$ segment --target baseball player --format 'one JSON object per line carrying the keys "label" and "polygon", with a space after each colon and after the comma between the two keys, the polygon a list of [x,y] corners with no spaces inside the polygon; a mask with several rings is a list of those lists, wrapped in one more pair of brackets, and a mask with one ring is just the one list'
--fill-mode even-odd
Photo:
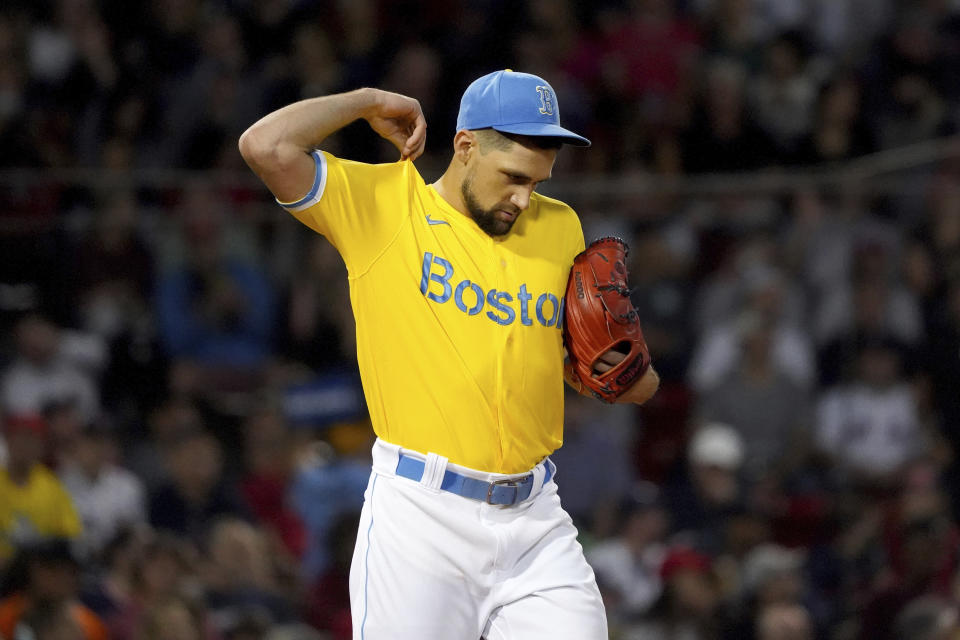
{"label": "baseball player", "polygon": [[[412,162],[423,152],[427,126],[417,99],[370,88],[296,102],[264,117],[245,132],[238,143],[244,159],[289,212],[333,243],[346,263],[356,327],[358,359],[366,400],[377,437],[350,577],[354,639],[373,640],[574,638],[584,640],[607,638],[605,613],[593,574],[576,539],[577,532],[561,506],[553,479],[556,469],[548,457],[562,442],[564,358],[564,296],[574,257],[585,248],[580,222],[571,207],[536,193],[537,185],[549,179],[560,145],[588,146],[590,141],[560,126],[557,98],[549,84],[538,76],[506,70],[479,77],[463,93],[449,167],[436,183],[427,185]],[[392,164],[371,165],[342,159],[317,149],[329,135],[360,118],[399,149],[402,159]],[[659,380],[649,367],[618,401],[643,402],[654,393]],[[625,355],[612,349],[596,366],[598,373],[617,365]]]}

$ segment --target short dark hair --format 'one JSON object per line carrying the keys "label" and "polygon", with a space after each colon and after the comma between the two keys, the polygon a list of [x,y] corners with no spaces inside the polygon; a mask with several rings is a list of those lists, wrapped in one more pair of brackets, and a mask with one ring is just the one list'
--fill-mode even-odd
{"label": "short dark hair", "polygon": [[563,139],[558,137],[542,136],[530,136],[503,132],[490,128],[473,130],[478,141],[481,153],[485,154],[492,150],[506,151],[515,143],[530,147],[547,150],[559,150],[563,144]]}

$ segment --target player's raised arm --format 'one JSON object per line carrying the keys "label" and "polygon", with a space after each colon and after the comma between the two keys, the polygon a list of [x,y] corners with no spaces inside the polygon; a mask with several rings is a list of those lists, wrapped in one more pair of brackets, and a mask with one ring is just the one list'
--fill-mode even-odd
{"label": "player's raised arm", "polygon": [[426,136],[426,123],[418,101],[406,96],[370,88],[365,88],[350,92],[299,101],[273,112],[256,122],[243,133],[239,141],[240,152],[247,163],[279,200],[289,202],[297,200],[309,190],[315,175],[315,165],[309,154],[328,137],[345,126],[360,118],[365,119],[375,131],[395,145],[401,153],[401,158],[416,159],[423,152]]}

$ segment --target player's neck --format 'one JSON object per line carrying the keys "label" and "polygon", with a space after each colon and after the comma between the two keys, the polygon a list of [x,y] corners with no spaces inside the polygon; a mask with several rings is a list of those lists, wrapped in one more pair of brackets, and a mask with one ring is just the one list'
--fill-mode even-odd
{"label": "player's neck", "polygon": [[455,169],[451,166],[445,172],[432,186],[439,196],[456,210],[466,216],[470,216],[463,198],[461,188],[462,182],[462,178]]}

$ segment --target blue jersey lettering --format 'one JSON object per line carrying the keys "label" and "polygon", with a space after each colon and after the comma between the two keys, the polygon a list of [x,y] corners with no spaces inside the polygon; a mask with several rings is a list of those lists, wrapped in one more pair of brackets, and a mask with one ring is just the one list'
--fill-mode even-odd
{"label": "blue jersey lettering", "polygon": [[[556,323],[560,305],[556,297],[550,293],[544,293],[538,297],[536,305],[536,313],[538,321],[544,326],[548,327],[552,326]],[[544,316],[543,309],[545,302],[550,302],[552,306],[551,311],[551,316],[548,318]]]}
{"label": "blue jersey lettering", "polygon": [[514,299],[509,293],[497,291],[496,289],[491,289],[488,293],[486,299],[488,304],[506,315],[502,317],[498,316],[492,311],[488,311],[486,315],[492,320],[502,325],[510,325],[515,319],[515,311],[510,307],[499,302],[503,300],[510,302]]}
{"label": "blue jersey lettering", "polygon": [[532,325],[532,321],[529,317],[527,303],[533,298],[527,291],[526,284],[524,283],[519,287],[518,300],[520,303],[520,313],[521,323],[526,326]]}
{"label": "blue jersey lettering", "polygon": [[[439,304],[444,304],[452,298],[457,308],[471,317],[480,314],[485,305],[491,308],[484,314],[492,321],[502,325],[510,325],[517,319],[517,311],[511,304],[515,297],[510,293],[493,289],[485,292],[482,286],[467,279],[461,281],[454,287],[452,283],[455,272],[454,266],[448,260],[425,251],[421,268],[420,292],[428,299]],[[565,299],[548,292],[539,295],[536,300],[535,309],[537,319],[543,327],[555,326],[561,329]],[[528,290],[526,283],[522,283],[516,295],[521,325],[527,326],[534,325],[530,315],[529,303],[534,297]],[[439,284],[442,288],[441,292],[431,291],[431,282]],[[550,303],[549,316],[545,315],[544,305]]]}
{"label": "blue jersey lettering", "polygon": [[[485,297],[482,288],[469,280],[465,280],[460,282],[456,288],[454,295],[455,302],[458,308],[469,315],[475,315],[479,313],[483,307]],[[474,306],[468,309],[463,299],[463,293],[468,287],[472,290],[476,298],[476,302]]]}
{"label": "blue jersey lettering", "polygon": [[[429,252],[425,252],[422,267],[422,274],[420,288],[421,293],[426,295],[429,299],[442,304],[448,301],[452,294],[452,288],[449,282],[454,273],[453,265],[446,260]],[[439,283],[443,286],[443,292],[441,296],[428,291],[429,283],[430,280]],[[442,276],[432,272],[431,263],[443,267],[444,271]]]}

